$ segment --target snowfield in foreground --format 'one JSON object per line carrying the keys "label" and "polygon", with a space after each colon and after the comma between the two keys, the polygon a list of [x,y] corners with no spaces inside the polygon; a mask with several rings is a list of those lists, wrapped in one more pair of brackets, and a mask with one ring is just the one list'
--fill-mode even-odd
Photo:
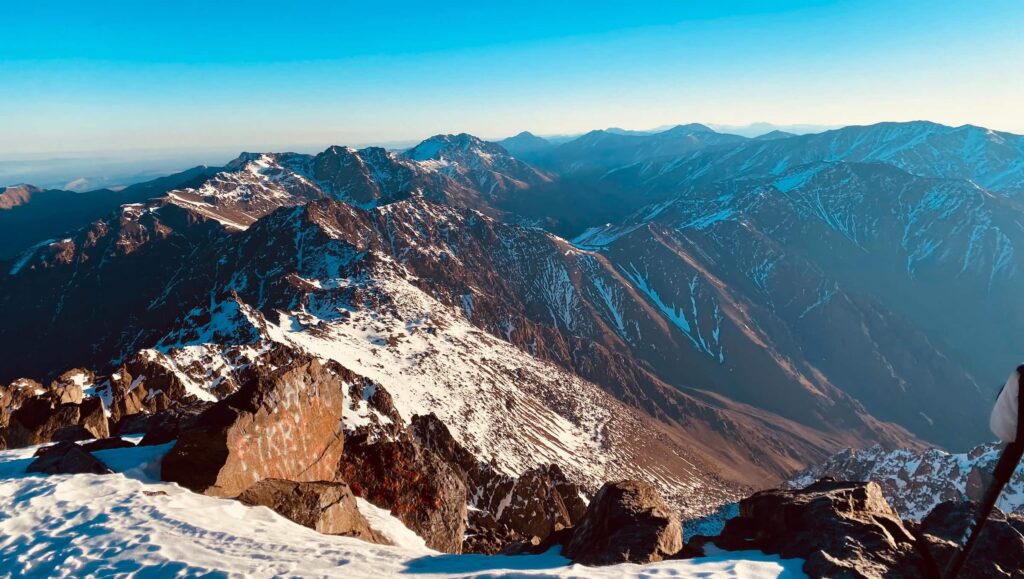
{"label": "snowfield in foreground", "polygon": [[198,495],[176,485],[155,481],[160,458],[172,445],[98,451],[94,454],[119,473],[112,475],[26,476],[25,472],[35,448],[0,452],[0,497],[4,498],[0,514],[0,577],[83,577],[88,576],[177,577],[288,576],[366,578],[401,576],[442,578],[457,577],[740,577],[748,578],[803,577],[800,560],[782,560],[756,552],[719,554],[695,560],[665,562],[642,566],[626,564],[595,569],[572,564],[554,552],[533,556],[447,555],[428,550],[422,541],[389,514],[360,500],[360,507],[372,525],[396,543],[395,547],[380,546],[345,537],[326,536],[288,521],[265,507],[249,507],[235,501]]}

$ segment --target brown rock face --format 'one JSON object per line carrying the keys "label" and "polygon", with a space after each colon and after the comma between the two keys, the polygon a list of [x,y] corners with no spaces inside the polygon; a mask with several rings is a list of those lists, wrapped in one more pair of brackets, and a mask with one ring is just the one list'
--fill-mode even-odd
{"label": "brown rock face", "polygon": [[683,547],[682,527],[678,515],[669,509],[653,486],[639,481],[618,481],[604,484],[588,507],[582,521],[576,528],[563,553],[575,562],[586,565],[607,565],[625,562],[646,563],[659,561],[677,554]]}
{"label": "brown rock face", "polygon": [[110,383],[112,402],[110,410],[112,422],[118,423],[127,417],[150,410],[146,403],[148,391],[143,384],[134,384],[133,376],[123,369],[111,376]]}
{"label": "brown rock face", "polygon": [[513,481],[507,497],[507,506],[496,505],[493,510],[497,512],[497,519],[525,537],[536,537],[542,540],[555,531],[575,525],[583,519],[587,506],[580,497],[580,490],[575,484],[569,483],[559,467],[554,464],[529,470]]}
{"label": "brown rock face", "polygon": [[74,404],[67,404],[55,406],[51,398],[47,396],[38,396],[27,400],[11,415],[9,423],[4,435],[9,448],[18,448],[42,444],[53,441],[58,432],[65,428],[77,426],[79,421],[79,406]]}
{"label": "brown rock face", "polygon": [[184,385],[176,374],[158,361],[154,354],[140,352],[130,357],[124,364],[123,368],[130,376],[143,378],[142,382],[145,386],[147,391],[152,392],[158,391],[162,392],[170,399],[175,400],[185,397],[187,393]]}
{"label": "brown rock face", "polygon": [[453,468],[434,452],[421,448],[407,431],[402,431],[396,440],[373,441],[366,433],[358,433],[347,440],[344,457],[338,465],[338,477],[351,485],[353,492],[380,507],[390,509],[392,514],[423,538],[428,546],[439,551],[454,553],[461,553],[467,513],[467,491],[464,481]]}
{"label": "brown rock face", "polygon": [[47,448],[25,470],[30,473],[59,474],[108,474],[114,472],[91,454],[83,449],[73,442],[62,442],[54,446]]}
{"label": "brown rock face", "polygon": [[455,441],[447,427],[434,414],[414,416],[410,427],[420,447],[433,451],[453,467],[463,480],[473,501],[474,510],[469,517],[464,548],[466,552],[493,554],[501,551],[513,544],[535,538],[544,541],[552,532],[578,524],[586,510],[586,504],[581,497],[581,489],[569,481],[557,465],[545,465],[528,470],[518,477],[502,474],[479,460]]}
{"label": "brown rock face", "polygon": [[357,507],[355,498],[347,484],[335,482],[296,482],[277,479],[264,479],[250,487],[237,498],[246,505],[262,505],[297,523],[325,534],[352,536],[375,544],[391,544],[384,537],[372,529]]}
{"label": "brown rock face", "polygon": [[324,364],[309,356],[296,356],[288,364],[269,372],[257,373],[234,394],[217,403],[199,417],[193,425],[179,434],[175,445],[162,461],[162,478],[212,496],[236,497],[262,478],[277,478],[302,482],[332,480],[343,451],[342,406],[343,389],[342,375],[349,372],[333,362]]}
{"label": "brown rock face", "polygon": [[75,380],[84,378],[91,383],[93,378],[91,372],[83,369],[73,369],[64,373],[51,384],[50,389],[53,396],[58,404],[81,404],[83,400],[83,392],[82,383]]}
{"label": "brown rock face", "polygon": [[103,439],[110,436],[109,422],[105,414],[102,399],[91,397],[83,400],[80,406],[79,412],[80,416],[80,425],[91,434],[91,438]]}
{"label": "brown rock face", "polygon": [[23,378],[13,382],[9,385],[5,387],[0,384],[0,427],[7,427],[10,417],[27,399],[44,393],[45,391],[41,384],[33,380]]}
{"label": "brown rock face", "polygon": [[728,550],[759,550],[784,557],[805,559],[804,570],[810,577],[921,577],[923,562],[915,546],[916,540],[884,498],[880,487],[874,482],[837,482],[823,479],[801,490],[772,490],[759,492],[740,502],[740,516],[728,521],[721,535],[714,540],[715,544]]}
{"label": "brown rock face", "polygon": [[[1024,577],[1024,516],[1004,513],[995,509],[988,520],[961,572],[960,577],[989,578]],[[919,537],[939,570],[944,569],[961,541],[967,524],[976,506],[969,502],[944,502],[939,505],[922,521]]]}

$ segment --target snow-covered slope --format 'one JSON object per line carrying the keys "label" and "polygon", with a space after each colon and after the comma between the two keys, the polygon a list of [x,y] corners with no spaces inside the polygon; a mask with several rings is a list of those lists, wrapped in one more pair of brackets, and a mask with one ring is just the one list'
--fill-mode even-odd
{"label": "snow-covered slope", "polygon": [[[260,312],[236,301],[219,302],[210,310],[188,318],[153,350],[143,350],[144,356],[174,370],[186,384],[219,389],[236,368],[248,364],[276,342],[333,360],[384,387],[406,425],[415,415],[436,414],[448,427],[457,442],[502,473],[516,476],[528,469],[554,463],[560,466],[573,480],[593,491],[605,481],[625,476],[649,481],[687,514],[702,514],[736,495],[738,489],[715,478],[710,467],[683,447],[660,439],[664,437],[641,413],[615,400],[601,388],[549,362],[545,362],[470,324],[461,309],[444,305],[413,284],[384,270],[360,278],[326,277],[304,280],[314,286],[344,288],[364,295],[380,304],[378,308],[356,307],[342,317],[327,314],[329,296],[295,309],[274,309],[266,320]],[[365,423],[367,409],[357,403],[345,419],[348,430]],[[197,317],[208,321],[197,330],[183,331]],[[207,329],[219,328],[216,341]],[[202,390],[198,397],[211,396]]]}
{"label": "snow-covered slope", "polygon": [[0,452],[0,495],[8,498],[6,507],[0,511],[0,575],[15,577],[156,576],[341,577],[355,579],[407,576],[444,578],[489,577],[646,577],[665,574],[678,577],[802,577],[801,560],[783,560],[757,552],[720,554],[693,560],[593,568],[572,565],[556,552],[531,556],[446,555],[426,549],[420,540],[389,514],[360,499],[359,508],[376,529],[393,541],[395,546],[374,545],[350,538],[324,535],[287,520],[265,507],[248,507],[236,501],[194,494],[174,484],[155,482],[151,477],[154,466],[170,445],[99,451],[95,455],[118,472],[111,475],[28,476],[24,472],[34,448]]}

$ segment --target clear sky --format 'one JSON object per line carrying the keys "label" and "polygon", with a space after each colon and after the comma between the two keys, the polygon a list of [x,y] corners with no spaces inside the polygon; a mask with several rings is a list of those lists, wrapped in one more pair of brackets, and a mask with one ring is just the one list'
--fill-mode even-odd
{"label": "clear sky", "polygon": [[703,1],[480,1],[275,1],[0,0],[3,23],[0,55],[0,153],[10,158],[38,152],[175,150],[309,149],[332,143],[355,144],[419,139],[440,132],[469,132],[491,139],[525,130],[541,134],[574,133],[611,126],[638,129],[687,122],[741,125],[759,121],[835,125],[924,118],[953,125],[970,123],[1024,134],[1024,4],[1021,0]]}

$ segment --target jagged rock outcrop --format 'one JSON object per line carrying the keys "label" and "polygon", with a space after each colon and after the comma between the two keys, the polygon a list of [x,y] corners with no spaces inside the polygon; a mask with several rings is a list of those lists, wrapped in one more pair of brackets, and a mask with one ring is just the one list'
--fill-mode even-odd
{"label": "jagged rock outcrop", "polygon": [[565,546],[563,554],[577,563],[588,565],[607,565],[625,562],[642,563],[656,562],[673,556],[683,548],[682,528],[678,515],[669,508],[652,485],[638,481],[607,482],[595,495],[579,525],[575,528],[572,537]]}
{"label": "jagged rock outcrop", "polygon": [[921,577],[924,563],[916,547],[916,538],[886,501],[879,486],[871,482],[841,482],[822,480],[800,490],[765,490],[739,502],[739,516],[728,521],[721,535],[713,539],[716,546],[729,550],[760,550],[786,558],[801,558],[805,560],[803,570],[812,577]]}
{"label": "jagged rock outcrop", "polygon": [[[825,461],[792,477],[785,485],[790,488],[802,488],[822,478],[841,480],[872,481],[878,483],[887,501],[904,519],[919,522],[941,503],[947,501],[980,500],[998,460],[1002,448],[1000,444],[987,443],[975,447],[964,453],[949,453],[936,448],[920,451],[905,449],[887,449],[877,446],[861,450],[848,449],[834,455]],[[1024,469],[1019,469],[1011,478],[997,506],[1004,511],[1024,513]]]}
{"label": "jagged rock outcrop", "polygon": [[192,426],[179,433],[177,443],[162,461],[161,475],[164,480],[172,481],[204,494],[227,497],[237,496],[262,478],[278,478],[300,482],[332,480],[343,451],[344,437],[342,424],[343,380],[350,373],[335,362],[322,363],[313,357],[296,354],[288,364],[270,371],[258,372],[235,393],[203,412]]}
{"label": "jagged rock outcrop", "polygon": [[239,494],[238,500],[248,505],[266,506],[281,515],[297,523],[325,534],[352,536],[372,543],[391,544],[382,535],[373,529],[358,509],[355,498],[347,484],[336,482],[299,482],[276,479],[263,479]]}
{"label": "jagged rock outcrop", "polygon": [[103,439],[110,436],[110,427],[102,400],[94,397],[88,397],[83,400],[79,407],[79,424],[90,434],[89,438]]}
{"label": "jagged rock outcrop", "polygon": [[6,388],[0,388],[0,433],[8,447],[13,448],[43,444],[55,441],[69,441],[108,437],[110,433],[110,427],[102,401],[94,397],[83,397],[82,385],[91,380],[92,374],[86,370],[76,369],[64,373],[47,389],[37,382],[25,379],[18,380]]}
{"label": "jagged rock outcrop", "polygon": [[469,515],[465,551],[492,554],[506,550],[512,545],[520,543],[540,544],[554,533],[572,527],[581,521],[587,508],[580,487],[568,481],[561,469],[555,465],[546,465],[527,470],[518,477],[501,474],[489,469],[478,470],[476,478],[467,478],[474,510]]}
{"label": "jagged rock outcrop", "polygon": [[128,417],[141,413],[153,413],[156,409],[155,401],[149,397],[149,390],[139,381],[135,381],[132,375],[122,368],[110,376],[108,386],[111,400],[110,417],[113,423],[118,424]]}
{"label": "jagged rock outcrop", "polygon": [[390,509],[393,515],[424,539],[428,547],[448,553],[461,553],[466,524],[468,498],[466,484],[458,472],[438,454],[421,447],[407,430],[403,430],[393,439],[376,439],[366,432],[358,432],[347,437],[344,457],[339,461],[337,478],[348,482],[355,494],[380,507]]}
{"label": "jagged rock outcrop", "polygon": [[58,404],[81,404],[83,400],[83,386],[88,383],[92,382],[94,378],[90,371],[83,369],[73,369],[64,373],[51,383],[50,388],[51,395],[54,397]]}
{"label": "jagged rock outcrop", "polygon": [[76,429],[79,425],[80,410],[77,404],[56,405],[51,397],[45,395],[32,397],[24,401],[20,407],[12,413],[3,435],[9,448],[17,448],[42,444],[60,439],[62,429],[73,429],[77,432],[65,432],[65,437],[73,439],[88,438],[88,434],[80,429]]}
{"label": "jagged rock outcrop", "polygon": [[179,377],[167,365],[160,363],[160,354],[152,350],[144,350],[134,354],[124,363],[122,368],[128,375],[141,378],[141,384],[145,386],[148,392],[162,392],[168,399],[177,400],[183,398],[188,394],[187,389]]}
{"label": "jagged rock outcrop", "polygon": [[[1017,514],[1006,514],[996,508],[990,516],[962,570],[960,576],[974,578],[1024,578],[1024,516]],[[976,508],[974,503],[963,501],[948,501],[937,506],[922,522],[918,536],[938,569],[943,570],[962,541],[967,524]]]}
{"label": "jagged rock outcrop", "polygon": [[61,442],[56,445],[41,450],[34,461],[27,466],[26,473],[40,473],[53,475],[58,474],[108,474],[113,472],[103,463],[74,442]]}
{"label": "jagged rock outcrop", "polygon": [[586,510],[582,489],[571,481],[557,465],[544,465],[527,470],[517,477],[499,472],[490,465],[480,461],[457,442],[443,422],[434,414],[414,416],[410,427],[418,443],[436,453],[455,468],[463,480],[471,497],[472,511],[469,516],[464,551],[493,554],[521,541],[535,539],[542,541],[554,532],[578,524]]}
{"label": "jagged rock outcrop", "polygon": [[23,378],[16,380],[6,387],[0,384],[0,427],[5,427],[9,424],[10,417],[27,399],[45,394],[46,390],[40,383],[30,379]]}
{"label": "jagged rock outcrop", "polygon": [[[786,558],[804,559],[803,570],[810,577],[937,579],[964,539],[967,525],[978,505],[965,501],[948,501],[940,504],[919,523],[902,521],[886,500],[879,485],[873,482],[840,482],[830,479],[823,479],[802,489],[771,490],[759,492],[739,502],[739,516],[728,520],[718,537],[696,536],[687,544],[684,556],[702,555],[704,545],[713,542],[717,547],[735,551],[759,550]],[[959,576],[966,578],[1024,578],[1024,515],[1004,513],[995,509]]]}

